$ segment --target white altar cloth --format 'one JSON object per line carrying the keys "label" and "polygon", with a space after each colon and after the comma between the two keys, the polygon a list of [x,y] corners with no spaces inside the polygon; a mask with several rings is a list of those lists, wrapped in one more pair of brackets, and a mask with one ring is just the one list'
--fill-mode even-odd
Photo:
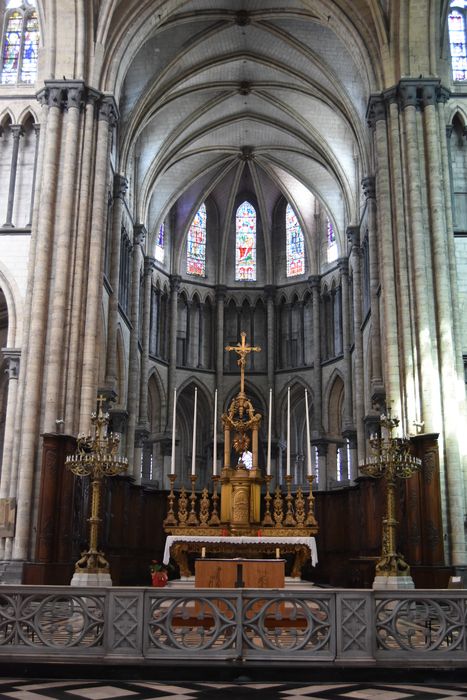
{"label": "white altar cloth", "polygon": [[167,536],[163,559],[165,565],[169,564],[170,554],[170,549],[175,542],[202,542],[207,544],[211,543],[226,542],[234,544],[260,544],[262,543],[279,545],[284,544],[302,544],[309,547],[311,562],[314,567],[318,562],[316,542],[314,537],[256,537],[240,536],[236,537],[228,536],[192,536],[176,535],[174,536]]}

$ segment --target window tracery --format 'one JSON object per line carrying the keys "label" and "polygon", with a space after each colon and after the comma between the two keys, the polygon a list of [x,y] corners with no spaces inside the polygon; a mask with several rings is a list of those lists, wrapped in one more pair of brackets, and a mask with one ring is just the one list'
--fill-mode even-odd
{"label": "window tracery", "polygon": [[245,200],[238,208],[236,214],[236,272],[235,277],[236,281],[256,281],[256,211],[252,204]]}
{"label": "window tracery", "polygon": [[8,0],[5,5],[2,41],[1,72],[1,83],[7,85],[21,83],[31,84],[35,82],[37,71],[37,61],[39,37],[39,24],[35,3],[30,0]]}
{"label": "window tracery", "polygon": [[305,264],[304,257],[304,236],[296,215],[290,204],[287,204],[286,211],[286,276],[288,277],[300,275],[304,273]]}
{"label": "window tracery", "polygon": [[206,232],[207,216],[204,202],[200,207],[193,220],[188,231],[187,252],[187,274],[204,277],[206,272]]}

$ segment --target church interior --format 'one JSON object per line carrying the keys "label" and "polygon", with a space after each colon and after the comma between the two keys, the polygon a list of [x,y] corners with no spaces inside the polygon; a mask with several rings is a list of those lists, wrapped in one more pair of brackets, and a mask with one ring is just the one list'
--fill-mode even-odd
{"label": "church interior", "polygon": [[[397,547],[408,561],[416,588],[446,588],[452,576],[467,582],[467,449],[465,371],[467,355],[467,0],[249,0],[1,0],[0,133],[0,583],[70,584],[75,564],[88,540],[89,481],[75,477],[65,465],[79,435],[90,433],[92,412],[103,406],[127,467],[105,483],[101,507],[101,540],[116,585],[149,585],[149,562],[162,559],[170,504],[184,488],[201,507],[204,489],[230,499],[222,471],[237,461],[259,474],[249,509],[263,523],[265,494],[283,493],[286,520],[286,497],[313,502],[315,525],[296,517],[292,526],[316,537],[318,564],[303,566],[303,577],[322,586],[371,588],[381,547],[386,498],[384,481],[365,473],[385,415],[399,419],[394,434],[420,464],[415,474],[397,481],[393,494],[398,524]],[[259,420],[252,439],[234,452],[222,422],[238,396],[240,382]],[[237,352],[243,336],[251,352]]]}

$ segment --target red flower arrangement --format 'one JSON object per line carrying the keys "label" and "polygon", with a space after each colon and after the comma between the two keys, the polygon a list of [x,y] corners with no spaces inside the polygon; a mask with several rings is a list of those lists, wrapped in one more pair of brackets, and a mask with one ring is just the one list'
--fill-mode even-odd
{"label": "red flower arrangement", "polygon": [[168,579],[166,567],[155,560],[152,560],[150,567],[150,571],[152,583],[152,587],[163,587],[167,585]]}

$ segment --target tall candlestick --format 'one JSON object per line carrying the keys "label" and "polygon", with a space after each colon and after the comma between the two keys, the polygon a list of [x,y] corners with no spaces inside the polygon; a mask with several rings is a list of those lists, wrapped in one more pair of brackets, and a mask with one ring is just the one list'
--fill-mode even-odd
{"label": "tall candlestick", "polygon": [[311,450],[310,439],[309,410],[308,401],[308,393],[305,388],[305,401],[306,423],[306,427],[307,449],[307,475],[310,476],[312,475]]}
{"label": "tall candlestick", "polygon": [[196,469],[196,433],[197,411],[197,387],[195,387],[194,402],[194,407],[193,430],[192,453],[191,475],[195,477]]}
{"label": "tall candlestick", "polygon": [[269,407],[268,424],[267,461],[267,465],[266,472],[269,477],[271,474],[271,442],[272,420],[272,388],[270,388],[269,393]]}
{"label": "tall candlestick", "polygon": [[176,435],[176,412],[177,394],[177,390],[178,389],[174,388],[173,414],[172,435],[172,440],[171,463],[171,475],[175,474],[175,457]]}
{"label": "tall candlestick", "polygon": [[286,475],[290,477],[290,387],[288,387],[287,396],[287,433],[286,446],[287,444],[286,451]]}
{"label": "tall candlestick", "polygon": [[214,399],[214,415],[213,438],[213,476],[217,476],[217,408],[218,392],[216,388]]}

